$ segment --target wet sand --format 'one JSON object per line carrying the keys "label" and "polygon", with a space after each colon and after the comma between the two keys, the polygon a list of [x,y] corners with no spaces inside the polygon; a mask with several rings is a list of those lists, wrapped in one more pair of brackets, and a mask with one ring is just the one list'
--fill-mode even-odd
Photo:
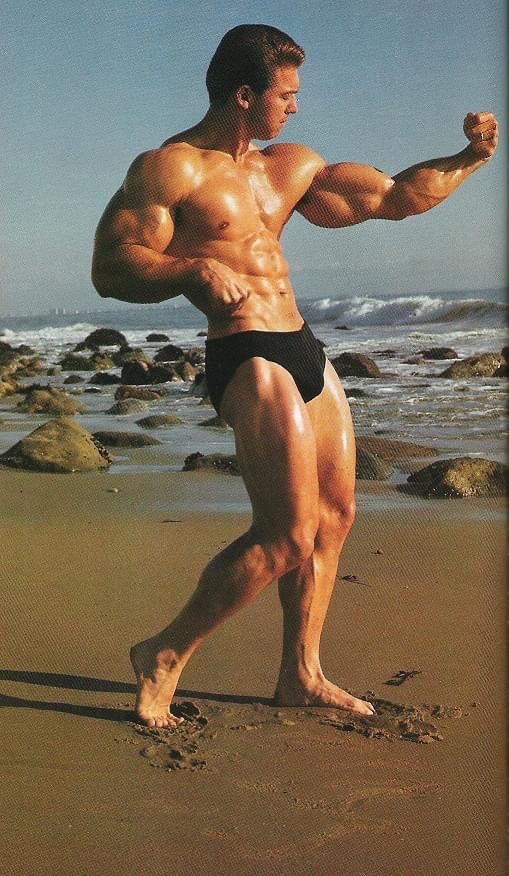
{"label": "wet sand", "polygon": [[383,514],[375,505],[361,511],[344,553],[322,646],[323,666],[329,676],[358,695],[373,696],[380,716],[368,725],[337,710],[277,709],[270,703],[278,666],[281,633],[276,588],[270,586],[256,603],[218,630],[194,657],[183,675],[177,705],[187,720],[177,731],[148,731],[133,721],[134,687],[128,660],[128,645],[158,629],[186,600],[204,563],[248,524],[247,515],[183,512],[212,481],[202,474],[40,475],[0,469],[2,561],[0,575],[3,626],[0,677],[3,872],[8,876],[124,876],[136,873],[170,876],[185,873],[372,876],[498,876],[503,873],[503,700],[504,542],[502,518],[463,515],[463,502],[415,503],[407,513],[389,502]]}

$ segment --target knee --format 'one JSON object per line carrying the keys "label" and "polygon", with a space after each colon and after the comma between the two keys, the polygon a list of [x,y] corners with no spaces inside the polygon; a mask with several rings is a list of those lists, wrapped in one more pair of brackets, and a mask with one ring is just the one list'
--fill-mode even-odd
{"label": "knee", "polygon": [[332,537],[344,538],[351,528],[354,522],[356,514],[356,508],[355,497],[348,501],[340,502],[327,506],[325,509],[322,509],[320,523],[321,530],[326,532]]}
{"label": "knee", "polygon": [[275,578],[285,574],[303,563],[313,554],[315,547],[315,541],[318,528],[318,521],[309,520],[307,522],[290,527],[280,534],[271,537],[269,551],[273,561],[273,573]]}

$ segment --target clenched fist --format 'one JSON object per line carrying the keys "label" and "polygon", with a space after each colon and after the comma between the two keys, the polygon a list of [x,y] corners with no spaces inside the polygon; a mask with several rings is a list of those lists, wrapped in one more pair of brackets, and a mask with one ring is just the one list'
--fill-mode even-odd
{"label": "clenched fist", "polygon": [[492,157],[497,147],[498,139],[498,123],[494,114],[487,112],[481,112],[477,113],[469,112],[465,118],[463,128],[465,135],[470,142],[472,149],[479,158],[487,160]]}

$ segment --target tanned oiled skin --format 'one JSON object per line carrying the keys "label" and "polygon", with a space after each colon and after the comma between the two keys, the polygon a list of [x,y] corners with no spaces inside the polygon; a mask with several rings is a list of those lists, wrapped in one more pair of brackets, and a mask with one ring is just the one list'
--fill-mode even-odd
{"label": "tanned oiled skin", "polygon": [[[489,113],[468,114],[463,127],[470,144],[456,155],[417,164],[392,178],[370,166],[347,163],[328,165],[310,148],[293,144],[273,144],[264,149],[253,148],[251,140],[274,140],[297,107],[298,69],[284,66],[276,69],[269,87],[259,95],[242,84],[223,106],[212,105],[200,123],[136,159],[99,223],[93,261],[93,280],[101,296],[142,303],[165,301],[182,293],[208,317],[209,339],[247,330],[282,332],[297,330],[302,325],[279,237],[295,210],[315,225],[338,228],[373,219],[399,220],[427,211],[445,199],[494,153],[498,139],[496,119]],[[371,719],[375,708],[327,680],[320,665],[320,638],[336,578],[340,551],[355,517],[355,440],[349,407],[341,383],[330,363],[326,362],[323,391],[305,404],[289,371],[278,364],[257,355],[240,364],[225,389],[220,413],[234,429],[238,461],[253,509],[253,525],[207,565],[190,600],[168,627],[132,648],[131,659],[137,680],[137,716],[150,727],[172,727],[179,721],[168,711],[182,671],[205,637],[277,579],[283,612],[283,649],[274,702],[283,706],[322,706],[345,709]]]}

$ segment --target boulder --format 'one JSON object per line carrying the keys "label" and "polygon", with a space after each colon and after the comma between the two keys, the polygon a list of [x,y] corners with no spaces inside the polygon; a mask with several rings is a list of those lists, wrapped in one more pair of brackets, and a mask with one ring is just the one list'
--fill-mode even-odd
{"label": "boulder", "polygon": [[437,360],[458,359],[459,357],[457,353],[452,348],[444,347],[436,347],[432,348],[419,351],[418,355],[422,356],[425,360]]}
{"label": "boulder", "polygon": [[204,372],[199,372],[196,376],[192,386],[189,391],[192,396],[199,398],[209,403],[209,398],[208,387],[205,374]]}
{"label": "boulder", "polygon": [[350,376],[361,377],[380,378],[382,375],[376,363],[366,355],[358,353],[350,353],[344,352],[330,361],[340,378]]}
{"label": "boulder", "polygon": [[455,379],[482,377],[486,378],[507,376],[507,362],[502,354],[492,353],[486,353],[469,357],[453,364],[437,376],[441,377]]}
{"label": "boulder", "polygon": [[149,365],[152,361],[141,348],[133,348],[126,346],[117,351],[112,354],[112,358],[114,365],[120,367],[130,362],[141,362]]}
{"label": "boulder", "polygon": [[166,334],[162,333],[150,333],[146,338],[146,342],[153,342],[160,343],[169,342],[169,338]]}
{"label": "boulder", "polygon": [[59,363],[60,367],[65,371],[89,371],[94,370],[94,367],[90,360],[86,357],[72,353],[68,353],[63,356]]}
{"label": "boulder", "polygon": [[394,462],[399,459],[418,458],[424,457],[437,456],[438,452],[433,448],[410,442],[395,440],[374,436],[361,436],[356,439],[357,452],[362,451],[366,451],[387,462]]}
{"label": "boulder", "polygon": [[198,423],[199,426],[221,429],[222,430],[230,429],[231,428],[227,422],[222,418],[217,415],[213,417]]}
{"label": "boulder", "polygon": [[154,355],[154,362],[174,362],[184,358],[184,353],[183,349],[172,344],[167,345]]}
{"label": "boulder", "polygon": [[198,371],[197,367],[196,367],[186,360],[182,362],[177,364],[176,369],[181,378],[186,381],[190,381],[194,379]]}
{"label": "boulder", "polygon": [[356,458],[356,478],[359,480],[365,480],[384,481],[389,479],[393,471],[393,467],[374,454],[360,448],[358,448]]}
{"label": "boulder", "polygon": [[12,467],[39,471],[65,473],[80,471],[92,471],[108,468],[113,461],[106,450],[88,431],[71,419],[61,418],[40,426],[0,456],[0,463]]}
{"label": "boulder", "polygon": [[89,380],[89,384],[98,385],[113,385],[120,384],[121,379],[118,375],[105,372],[99,371]]}
{"label": "boulder", "polygon": [[139,432],[103,431],[98,431],[93,433],[93,437],[103,445],[117,447],[133,447],[137,448],[146,446],[157,445],[161,443],[158,439]]}
{"label": "boulder", "polygon": [[146,385],[149,381],[148,376],[149,366],[147,362],[139,361],[131,361],[133,362],[128,362],[122,367],[121,376],[121,380],[123,384],[134,385]]}
{"label": "boulder", "polygon": [[117,389],[114,396],[116,400],[121,400],[125,398],[133,398],[145,401],[152,401],[159,400],[164,394],[160,391],[141,386],[131,386],[122,384]]}
{"label": "boulder", "polygon": [[84,382],[85,379],[80,375],[74,374],[72,374],[65,378],[63,382],[64,385],[73,384],[78,384]]}
{"label": "boulder", "polygon": [[148,402],[139,399],[127,398],[116,402],[112,407],[105,412],[106,414],[121,415],[128,415],[140,413],[144,411],[148,408]]}
{"label": "boulder", "polygon": [[150,415],[136,421],[138,425],[145,429],[150,429],[168,426],[179,425],[183,423],[183,420],[177,416],[173,415]]}
{"label": "boulder", "polygon": [[185,360],[192,365],[196,366],[200,365],[204,365],[205,361],[205,350],[201,347],[193,347],[185,352]]}
{"label": "boulder", "polygon": [[108,370],[114,367],[114,363],[112,358],[103,352],[94,352],[90,357],[90,361],[96,370]]}
{"label": "boulder", "polygon": [[65,392],[53,387],[30,388],[23,399],[17,406],[19,410],[25,413],[47,413],[59,416],[63,415],[68,416],[84,412],[84,408],[82,404],[73,399]]}
{"label": "boulder", "polygon": [[240,471],[236,455],[214,454],[204,455],[198,451],[186,457],[184,461],[183,471],[210,470],[208,471],[222,472],[234,475],[240,475]]}
{"label": "boulder", "polygon": [[178,363],[176,364],[160,364],[151,366],[148,373],[149,383],[156,384],[170,382],[181,382],[183,378],[180,373]]}
{"label": "boulder", "polygon": [[99,328],[90,333],[86,338],[84,342],[87,346],[91,345],[102,346],[127,346],[127,339],[122,333],[114,329],[108,328]]}
{"label": "boulder", "polygon": [[19,391],[19,386],[14,378],[9,376],[0,377],[0,399],[14,394]]}
{"label": "boulder", "polygon": [[76,353],[84,351],[95,352],[99,352],[99,346],[95,344],[87,344],[84,340],[75,345],[73,352]]}
{"label": "boulder", "polygon": [[491,497],[507,495],[508,477],[508,466],[494,461],[480,458],[460,457],[454,459],[440,460],[410,475],[406,482],[414,491],[426,498],[442,498]]}
{"label": "boulder", "polygon": [[363,398],[368,397],[368,393],[366,391],[359,388],[345,388],[345,393],[348,398]]}

